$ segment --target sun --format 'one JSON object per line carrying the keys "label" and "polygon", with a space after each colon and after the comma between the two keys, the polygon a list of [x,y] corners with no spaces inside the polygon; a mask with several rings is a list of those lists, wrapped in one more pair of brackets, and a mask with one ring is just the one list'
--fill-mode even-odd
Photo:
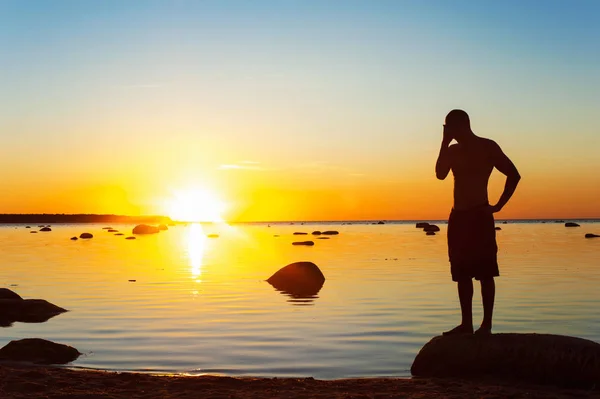
{"label": "sun", "polygon": [[173,221],[194,222],[223,222],[223,213],[226,207],[224,202],[218,198],[215,194],[208,190],[197,188],[179,190],[174,192],[173,196],[167,204],[168,211],[168,215]]}

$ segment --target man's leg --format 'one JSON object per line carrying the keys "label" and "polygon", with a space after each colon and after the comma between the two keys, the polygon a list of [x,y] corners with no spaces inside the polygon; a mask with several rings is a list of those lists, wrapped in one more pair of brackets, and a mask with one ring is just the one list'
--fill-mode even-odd
{"label": "man's leg", "polygon": [[472,308],[473,287],[473,283],[471,278],[459,280],[457,284],[462,317],[462,321],[460,325],[451,330],[444,333],[444,335],[461,334],[469,334],[473,333]]}
{"label": "man's leg", "polygon": [[481,291],[484,313],[483,319],[482,323],[480,327],[477,331],[477,333],[491,333],[492,325],[493,310],[495,297],[495,282],[493,277],[481,279]]}

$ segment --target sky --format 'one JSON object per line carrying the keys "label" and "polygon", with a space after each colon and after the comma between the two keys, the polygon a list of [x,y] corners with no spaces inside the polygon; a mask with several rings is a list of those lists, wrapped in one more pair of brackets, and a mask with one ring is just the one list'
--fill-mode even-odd
{"label": "sky", "polygon": [[[517,167],[523,178],[512,200],[499,214],[499,218],[557,218],[600,217],[600,139],[597,113],[600,103],[600,2],[591,0],[415,1],[228,1],[0,1],[0,188],[0,213],[76,213],[165,214],[175,191],[205,189],[225,202],[224,218],[233,221],[406,219],[445,219],[452,205],[452,177],[438,182],[434,172],[445,114],[456,107],[469,112],[474,133],[496,141]],[[504,177],[495,170],[490,183],[490,199],[493,204],[502,192]]]}

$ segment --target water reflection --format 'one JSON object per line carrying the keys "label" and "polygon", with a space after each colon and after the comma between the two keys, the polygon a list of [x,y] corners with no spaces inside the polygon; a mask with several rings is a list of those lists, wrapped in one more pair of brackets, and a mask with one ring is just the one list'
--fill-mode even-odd
{"label": "water reflection", "polygon": [[206,236],[200,224],[192,224],[189,229],[187,241],[187,250],[190,263],[190,269],[192,278],[197,280],[197,282],[202,282],[199,278],[202,272],[202,267],[203,257],[206,246]]}
{"label": "water reflection", "polygon": [[272,283],[271,284],[274,288],[283,295],[284,295],[290,298],[286,301],[289,303],[296,306],[301,306],[314,305],[314,301],[319,298],[318,294],[321,289],[323,285],[322,283],[309,287],[304,286],[295,289],[288,287],[282,287]]}

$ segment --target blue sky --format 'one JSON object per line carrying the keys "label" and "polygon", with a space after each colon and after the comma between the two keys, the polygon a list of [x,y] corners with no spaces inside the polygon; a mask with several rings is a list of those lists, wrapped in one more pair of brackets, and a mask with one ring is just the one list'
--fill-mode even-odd
{"label": "blue sky", "polygon": [[[103,179],[99,168],[110,150],[115,167],[127,168],[134,149],[142,158],[162,149],[192,169],[215,168],[219,165],[248,160],[271,165],[327,161],[342,167],[352,166],[354,172],[379,174],[395,169],[399,176],[429,174],[436,152],[444,116],[451,108],[462,107],[470,113],[476,133],[496,139],[533,176],[562,172],[565,179],[597,166],[596,149],[599,144],[596,111],[600,106],[600,2],[591,1],[216,1],[0,1],[0,87],[0,146],[12,154],[29,153],[34,159],[7,154],[0,163],[0,167],[30,170],[20,177],[30,183],[53,176],[64,180]],[[72,167],[83,162],[93,165],[85,177]],[[585,184],[599,184],[597,176],[586,176]],[[61,151],[69,152],[71,163],[65,161]],[[566,172],[556,166],[571,165]],[[171,171],[163,179],[173,179]]]}

